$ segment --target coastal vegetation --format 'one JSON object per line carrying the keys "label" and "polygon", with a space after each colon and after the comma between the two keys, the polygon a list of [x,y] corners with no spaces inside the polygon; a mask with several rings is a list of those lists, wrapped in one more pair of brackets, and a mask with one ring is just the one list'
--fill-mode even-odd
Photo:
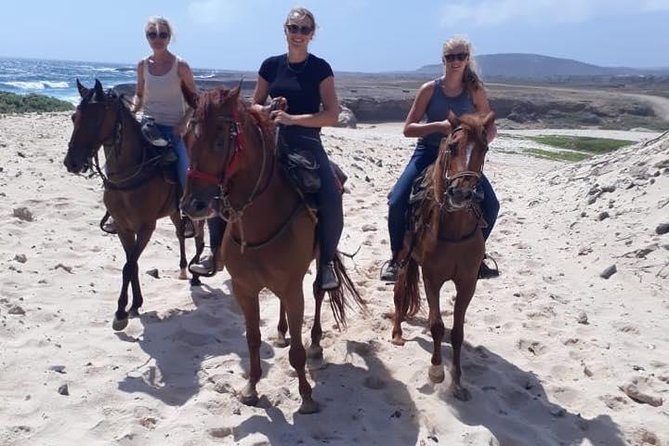
{"label": "coastal vegetation", "polygon": [[74,106],[71,103],[44,95],[34,94],[21,95],[8,92],[0,91],[0,113],[7,114],[11,114],[31,112],[52,112],[73,110]]}
{"label": "coastal vegetation", "polygon": [[531,136],[526,138],[542,144],[565,149],[581,152],[588,154],[598,154],[607,153],[620,148],[631,144],[629,141],[605,138],[571,136],[559,135],[546,135],[542,136]]}

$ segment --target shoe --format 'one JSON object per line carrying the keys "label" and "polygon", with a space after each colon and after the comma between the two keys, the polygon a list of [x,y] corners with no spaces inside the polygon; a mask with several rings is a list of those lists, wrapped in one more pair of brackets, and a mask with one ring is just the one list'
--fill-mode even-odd
{"label": "shoe", "polygon": [[323,290],[330,290],[338,288],[340,284],[335,271],[333,262],[329,262],[320,268],[320,288]]}
{"label": "shoe", "polygon": [[384,263],[381,270],[380,279],[386,282],[396,282],[397,280],[399,270],[399,266],[396,261],[392,259]]}
{"label": "shoe", "polygon": [[100,223],[100,227],[103,231],[108,233],[111,234],[117,234],[117,229],[113,217],[107,212],[104,216]]}
{"label": "shoe", "polygon": [[183,234],[184,238],[191,238],[195,236],[195,229],[192,222],[189,217],[182,216],[182,220]]}
{"label": "shoe", "polygon": [[201,275],[214,275],[214,259],[212,254],[209,255],[201,259],[199,263],[194,263],[190,265],[189,270],[194,273]]}
{"label": "shoe", "polygon": [[489,258],[494,263],[494,267],[492,268],[486,265],[485,261],[482,261],[480,267],[478,277],[480,279],[485,279],[494,278],[499,276],[499,272],[496,261],[490,257],[486,256],[484,260]]}

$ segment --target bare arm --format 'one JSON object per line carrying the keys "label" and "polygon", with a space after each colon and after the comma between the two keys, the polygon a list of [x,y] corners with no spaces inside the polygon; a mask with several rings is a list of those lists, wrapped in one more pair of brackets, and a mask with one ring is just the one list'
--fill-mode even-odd
{"label": "bare arm", "polygon": [[[181,81],[189,91],[196,93],[197,89],[192,72],[188,64],[184,61],[180,61],[178,65],[178,74]],[[188,122],[191,118],[193,113],[193,110],[189,105],[180,121],[175,128],[175,133],[181,136],[185,133]]]}
{"label": "bare arm", "polygon": [[336,125],[338,121],[339,107],[333,76],[329,76],[322,80],[319,86],[319,91],[323,107],[321,111],[311,114],[291,115],[282,110],[276,110],[271,112],[272,119],[277,123],[287,125],[295,125],[305,127],[312,127],[316,128]]}
{"label": "bare arm", "polygon": [[[487,94],[484,88],[480,88],[473,93],[472,99],[478,113],[485,115],[492,111],[488,99]],[[497,127],[493,119],[486,127],[487,137],[488,143],[492,142],[495,137],[497,133]]]}
{"label": "bare arm", "polygon": [[439,132],[446,135],[451,131],[451,126],[448,120],[438,121],[427,123],[420,122],[425,114],[427,106],[434,91],[435,86],[434,82],[430,81],[421,86],[415,98],[404,124],[404,136],[409,137],[421,137],[433,133]]}
{"label": "bare arm", "polygon": [[136,90],[131,111],[135,113],[140,110],[143,104],[144,88],[144,73],[143,66],[144,60],[141,60],[137,66],[137,77]]}
{"label": "bare arm", "polygon": [[269,94],[269,83],[259,75],[257,77],[255,89],[253,95],[251,108],[263,113],[269,114],[269,107],[266,107],[265,103]]}

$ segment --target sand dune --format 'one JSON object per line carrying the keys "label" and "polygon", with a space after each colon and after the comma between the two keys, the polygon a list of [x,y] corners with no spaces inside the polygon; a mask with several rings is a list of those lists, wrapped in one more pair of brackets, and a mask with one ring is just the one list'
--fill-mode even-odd
{"label": "sand dune", "polygon": [[[405,325],[405,347],[390,344],[392,287],[377,280],[379,267],[389,254],[385,197],[413,148],[413,140],[403,138],[398,124],[324,130],[326,148],[348,173],[350,193],[345,196],[346,227],[340,248],[347,252],[361,251],[345,263],[368,305],[368,313],[350,314],[348,329],[337,332],[330,311],[324,310],[324,362],[311,365],[310,378],[322,412],[312,415],[297,415],[300,399],[286,349],[272,347],[279,302],[269,291],[261,296],[263,379],[259,382],[260,406],[247,408],[236,398],[245,381],[247,354],[243,317],[231,293],[228,273],[223,272],[196,289],[178,279],[178,247],[169,221],[163,219],[139,263],[145,300],[142,315],[121,332],[111,330],[124,256],[119,241],[96,228],[102,213],[100,179],[67,174],[62,164],[71,127],[67,113],[0,117],[0,275],[0,445],[120,444],[362,445],[669,445],[669,340],[665,323],[669,304],[669,234],[658,234],[669,221],[669,136],[635,132],[627,134],[628,139],[647,141],[581,163],[567,164],[524,156],[521,149],[537,145],[503,132],[493,144],[486,168],[502,202],[502,212],[487,249],[498,260],[502,277],[480,283],[467,315],[463,356],[464,382],[474,397],[465,403],[451,397],[447,382],[434,386],[427,377],[432,340],[425,326],[425,313]],[[441,290],[445,324],[450,327],[452,285]],[[312,321],[312,302],[307,298],[305,341]],[[443,344],[444,359],[450,362],[450,345]],[[303,285],[308,296],[313,275]],[[158,279],[143,273],[157,268]]]}

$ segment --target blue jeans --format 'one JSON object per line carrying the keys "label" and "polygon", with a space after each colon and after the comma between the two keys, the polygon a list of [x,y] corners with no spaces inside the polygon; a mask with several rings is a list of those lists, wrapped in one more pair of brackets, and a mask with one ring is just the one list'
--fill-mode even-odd
{"label": "blue jeans", "polygon": [[[418,143],[405,169],[392,189],[389,195],[388,202],[389,207],[388,222],[391,248],[393,259],[401,251],[408,222],[409,199],[413,182],[424,169],[436,161],[438,150],[438,146],[428,146]],[[489,227],[483,229],[483,235],[486,240],[493,229],[499,211],[500,205],[492,187],[486,177],[482,175],[480,183],[484,193],[484,199],[482,203],[482,210]]]}
{"label": "blue jeans", "polygon": [[177,156],[177,173],[182,192],[185,190],[187,172],[189,164],[188,156],[183,139],[174,133],[174,127],[155,123],[156,126],[172,146]]}
{"label": "blue jeans", "polygon": [[308,150],[314,155],[319,165],[319,174],[322,185],[316,194],[316,199],[318,207],[318,217],[317,234],[320,251],[320,264],[323,265],[334,260],[337,251],[337,247],[343,230],[343,217],[342,198],[326,153],[322,145],[319,129],[301,127],[297,126],[280,127],[279,133],[280,149],[285,150],[286,148]]}

